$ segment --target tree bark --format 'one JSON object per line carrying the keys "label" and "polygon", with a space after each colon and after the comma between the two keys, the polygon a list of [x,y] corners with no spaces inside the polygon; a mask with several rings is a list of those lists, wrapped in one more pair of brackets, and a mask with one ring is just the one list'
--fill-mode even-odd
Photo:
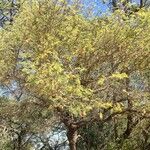
{"label": "tree bark", "polygon": [[69,143],[70,150],[77,150],[77,144],[76,146],[77,142],[77,135],[78,137],[77,133],[77,129],[75,128],[69,127],[68,130],[67,135]]}
{"label": "tree bark", "polygon": [[21,131],[18,135],[17,144],[17,150],[21,150],[22,146],[22,133]]}
{"label": "tree bark", "polygon": [[144,7],[143,6],[143,0],[140,0],[140,8]]}
{"label": "tree bark", "polygon": [[[130,135],[132,131],[133,127],[133,114],[132,113],[128,113],[127,116],[127,127],[124,133],[124,139],[127,139]],[[128,96],[127,97],[128,110],[129,108],[131,110],[133,108],[133,104],[132,99]],[[130,80],[128,79],[126,79],[126,91],[129,91],[130,90],[129,87]],[[128,71],[126,74],[130,75],[129,74]]]}

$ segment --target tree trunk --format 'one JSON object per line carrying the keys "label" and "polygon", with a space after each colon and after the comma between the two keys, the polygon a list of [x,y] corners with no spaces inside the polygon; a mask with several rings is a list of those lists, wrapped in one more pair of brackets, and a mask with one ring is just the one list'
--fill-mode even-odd
{"label": "tree trunk", "polygon": [[140,0],[140,8],[144,7],[143,6],[143,0]]}
{"label": "tree trunk", "polygon": [[70,150],[77,150],[77,145],[76,147],[77,141],[77,129],[75,128],[68,128],[67,136],[68,138]]}
{"label": "tree trunk", "polygon": [[[130,136],[130,135],[132,131],[133,127],[133,114],[129,112],[127,115],[127,127],[123,135],[125,140],[126,139]],[[127,100],[128,108],[130,111],[133,107],[133,104],[132,99],[128,96],[127,95]],[[128,79],[126,79],[126,91],[130,92],[129,91],[130,89],[129,86],[130,80]],[[126,74],[130,75],[129,74],[128,71]]]}
{"label": "tree trunk", "polygon": [[17,150],[21,150],[22,140],[21,132],[18,136],[17,143]]}
{"label": "tree trunk", "polygon": [[14,9],[14,1],[12,0],[10,6],[11,4],[11,7],[9,11],[10,15],[10,19],[9,22],[10,20],[10,25],[12,25],[13,21],[13,15],[14,11],[13,13]]}

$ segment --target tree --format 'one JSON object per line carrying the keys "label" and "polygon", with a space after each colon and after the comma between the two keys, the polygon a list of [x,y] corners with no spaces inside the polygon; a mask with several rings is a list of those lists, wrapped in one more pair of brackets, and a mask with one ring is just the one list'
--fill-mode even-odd
{"label": "tree", "polygon": [[[134,15],[129,17],[125,14],[119,11],[103,19],[94,17],[94,19],[86,18],[82,14],[78,3],[69,3],[66,1],[46,1],[26,1],[20,8],[20,13],[14,19],[14,24],[11,26],[6,26],[6,30],[2,30],[0,34],[1,38],[0,51],[0,80],[2,85],[9,85],[19,80],[24,85],[24,89],[28,94],[33,96],[45,103],[45,107],[50,110],[53,110],[60,120],[66,127],[70,150],[76,150],[76,146],[78,138],[78,130],[88,123],[99,122],[106,122],[112,119],[112,123],[115,141],[118,136],[116,130],[116,124],[118,116],[122,113],[127,118],[125,131],[120,135],[121,139],[127,139],[131,133],[133,128],[132,126],[136,123],[133,118],[133,114],[148,118],[149,110],[149,103],[141,107],[141,102],[137,107],[132,96],[133,88],[129,88],[132,74],[138,71],[143,72],[143,70],[149,69],[149,42],[148,44],[150,29],[150,15],[149,11],[140,11]],[[140,96],[136,98],[140,100]]]}
{"label": "tree", "polygon": [[[1,106],[0,111],[0,118],[1,128],[3,132],[6,132],[0,136],[2,137],[5,136],[4,143],[1,142],[1,148],[4,149],[24,150],[28,149],[29,147],[33,146],[33,142],[32,141],[37,138],[36,137],[44,132],[50,132],[51,128],[53,128],[54,124],[53,124],[55,119],[51,115],[51,113],[47,111],[47,107],[45,110],[45,104],[44,102],[44,106],[41,101],[36,100],[30,97],[30,100],[24,100],[20,102],[17,101],[4,98],[1,98],[0,102]],[[57,123],[55,120],[55,124]]]}
{"label": "tree", "polygon": [[139,1],[125,0],[121,1],[123,0],[110,0],[108,1],[104,1],[104,3],[108,4],[110,8],[113,12],[119,9],[125,11],[125,12],[130,14],[131,13],[136,12],[143,8],[149,8],[150,4],[149,0],[139,0]]}
{"label": "tree", "polygon": [[3,27],[6,25],[4,24],[12,24],[13,22],[13,18],[19,10],[20,5],[22,2],[22,0],[21,1],[19,0],[15,1],[17,0],[2,0],[0,3],[0,26]]}

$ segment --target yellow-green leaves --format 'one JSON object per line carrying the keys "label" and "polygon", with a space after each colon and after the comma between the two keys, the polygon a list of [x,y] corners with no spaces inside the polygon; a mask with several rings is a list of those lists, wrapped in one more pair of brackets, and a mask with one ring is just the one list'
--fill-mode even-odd
{"label": "yellow-green leaves", "polygon": [[99,116],[100,117],[98,118],[103,119],[103,115],[100,111]]}
{"label": "yellow-green leaves", "polygon": [[105,80],[107,79],[103,76],[100,78],[99,77],[98,83],[99,85],[103,85]]}
{"label": "yellow-green leaves", "polygon": [[102,109],[109,109],[113,107],[113,106],[112,102],[106,102],[99,99],[100,100],[95,101],[93,104],[95,108]]}
{"label": "yellow-green leaves", "polygon": [[115,104],[112,109],[112,112],[118,113],[123,111],[123,104],[121,103],[115,103]]}
{"label": "yellow-green leaves", "polygon": [[128,75],[125,73],[115,73],[111,75],[110,78],[122,79],[127,78],[128,78]]}
{"label": "yellow-green leaves", "polygon": [[[25,2],[21,8],[19,13],[14,20],[14,24],[5,31],[0,31],[1,40],[0,41],[0,78],[4,79],[7,74],[12,75],[15,71],[17,78],[22,79],[25,83],[25,88],[39,96],[43,97],[54,104],[61,104],[63,108],[69,110],[74,114],[80,115],[81,111],[85,117],[92,109],[107,109],[112,108],[113,94],[115,93],[117,98],[120,98],[119,94],[122,93],[124,79],[131,78],[122,70],[139,70],[144,66],[148,67],[149,53],[149,36],[150,26],[146,23],[149,22],[149,12],[142,11],[137,14],[138,18],[131,15],[129,19],[123,12],[117,11],[112,15],[100,17],[95,17],[92,19],[87,18],[79,12],[75,5],[67,5],[67,1],[63,0],[55,4],[51,1],[45,0],[44,2],[35,0],[32,4],[28,1]],[[121,106],[115,106],[115,111],[121,111]],[[143,28],[147,32],[143,33]],[[82,107],[77,104],[82,104]]]}
{"label": "yellow-green leaves", "polygon": [[[113,79],[120,79],[121,80],[122,79],[129,78],[127,74],[125,73],[120,73],[116,72],[118,73],[113,73],[111,76],[107,77],[103,76],[98,79],[98,84],[100,85],[104,85],[104,83],[106,80]],[[111,81],[110,80],[110,82],[111,82]]]}

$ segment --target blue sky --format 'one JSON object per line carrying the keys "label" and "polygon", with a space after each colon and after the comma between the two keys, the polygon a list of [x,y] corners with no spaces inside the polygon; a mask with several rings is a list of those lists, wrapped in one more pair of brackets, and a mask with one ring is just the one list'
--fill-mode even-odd
{"label": "blue sky", "polygon": [[108,11],[108,5],[103,3],[102,0],[84,0],[84,6],[86,9],[90,7],[93,7],[94,5],[94,15],[101,15],[99,14],[104,13]]}
{"label": "blue sky", "polygon": [[[93,2],[95,5],[95,9],[94,10],[96,15],[97,11],[101,11],[103,13],[107,12],[109,8],[108,9],[108,5],[109,1],[111,0],[84,0],[84,4],[85,6],[89,6],[92,5]],[[139,4],[140,2],[140,0],[132,0],[132,3],[135,4]],[[103,1],[106,1],[108,3],[106,4],[104,4]],[[150,0],[147,0],[149,1],[150,1]]]}
{"label": "blue sky", "polygon": [[107,4],[105,4],[100,0],[93,0],[96,6],[96,10],[101,10],[102,12],[106,12],[108,8]]}

